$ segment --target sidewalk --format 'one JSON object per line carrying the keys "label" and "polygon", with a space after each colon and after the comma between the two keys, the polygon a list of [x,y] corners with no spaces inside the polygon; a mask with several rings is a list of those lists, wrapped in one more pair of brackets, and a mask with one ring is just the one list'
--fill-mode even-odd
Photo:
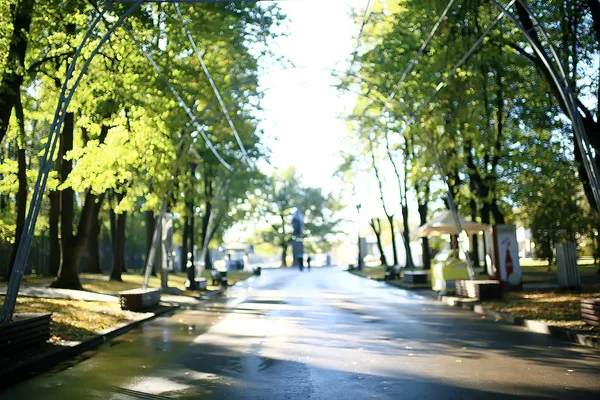
{"label": "sidewalk", "polygon": [[[589,274],[582,276],[583,292],[581,293],[559,289],[555,271],[537,271],[533,272],[525,271],[524,280],[523,291],[508,292],[503,300],[480,302],[474,299],[461,298],[449,295],[440,296],[432,290],[419,287],[412,288],[397,281],[385,282],[390,285],[441,301],[448,306],[460,307],[481,314],[483,318],[489,317],[498,320],[503,320],[516,325],[523,326],[533,332],[550,335],[559,339],[579,344],[587,347],[600,348],[600,329],[586,325],[581,319],[579,299],[600,297],[600,276]],[[373,278],[358,274],[353,274],[368,279]]]}
{"label": "sidewalk", "polygon": [[[51,288],[44,282],[22,284],[17,301],[17,312],[42,311],[53,311],[53,337],[47,343],[14,354],[0,355],[0,388],[49,369],[62,362],[75,358],[84,353],[93,349],[117,336],[121,335],[140,325],[157,317],[174,311],[180,307],[191,308],[199,305],[204,301],[222,294],[226,288],[201,292],[196,296],[192,296],[178,288],[174,287],[162,294],[160,305],[144,312],[137,313],[120,310],[119,298],[117,294],[106,294],[83,291]],[[95,319],[94,313],[108,318],[109,327],[98,329],[99,324],[106,321]],[[105,290],[110,282],[106,281],[105,277],[99,276],[96,284]],[[90,322],[91,326],[84,328],[78,325],[77,317]],[[7,287],[0,287],[0,295],[5,295]],[[89,284],[90,276],[81,280]],[[116,282],[117,286],[132,283]],[[68,336],[66,339],[59,335]]]}
{"label": "sidewalk", "polygon": [[59,343],[47,342],[39,346],[20,352],[0,357],[0,387],[10,386],[16,382],[26,379],[68,360],[73,359],[88,351],[92,350],[104,343],[131,330],[136,327],[159,316],[175,311],[179,306],[171,306],[159,305],[150,312],[140,314],[140,319],[119,324],[111,328],[104,330],[99,334],[82,341],[71,341]]}

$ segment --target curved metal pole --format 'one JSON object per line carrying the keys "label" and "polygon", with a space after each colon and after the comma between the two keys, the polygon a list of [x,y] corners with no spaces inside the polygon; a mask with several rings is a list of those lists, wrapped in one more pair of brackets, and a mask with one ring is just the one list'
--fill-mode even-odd
{"label": "curved metal pole", "polygon": [[129,27],[125,26],[125,29],[132,38],[138,48],[144,55],[159,75],[165,82],[177,100],[179,105],[188,115],[192,122],[197,128],[198,131],[204,139],[207,146],[223,166],[229,170],[233,170],[233,167],[226,161],[223,158],[203,130],[190,108],[185,102],[179,93],[164,74],[153,58],[143,47],[133,32]]}
{"label": "curved metal pole", "polygon": [[557,72],[552,62],[527,29],[520,23],[518,19],[496,0],[492,0],[495,6],[501,10],[517,27],[525,36],[530,45],[550,74],[553,81],[567,110],[568,115],[572,123],[576,141],[582,154],[583,163],[586,170],[594,198],[597,207],[600,208],[600,176],[589,141],[583,125],[581,114],[579,113],[573,90],[566,76],[565,70],[547,33],[529,7],[521,0],[518,1],[533,20],[545,39],[555,60],[554,64],[558,66],[561,76]]}
{"label": "curved metal pole", "polygon": [[[156,255],[156,249],[159,243],[160,231],[162,226],[162,222],[168,206],[168,202],[172,195],[174,188],[174,179],[171,179],[168,190],[163,199],[152,236],[150,249],[146,258],[144,268],[144,278],[142,286],[142,289],[147,289],[152,271],[154,266],[154,262]],[[184,134],[181,138],[176,151],[176,157],[172,162],[173,175],[177,175],[179,168],[177,162],[182,154],[184,153],[184,140],[187,136]],[[216,101],[216,100],[207,105],[199,114],[199,116],[195,116],[196,119],[208,111]],[[244,82],[230,86],[230,90],[243,84]],[[185,151],[189,150],[191,143],[186,147]]]}
{"label": "curved metal pole", "polygon": [[190,30],[180,10],[178,3],[174,3],[175,8],[184,28],[187,37],[198,59],[210,85],[216,98],[218,101],[220,106],[241,151],[242,155],[248,166],[252,166],[252,162],[248,156],[246,149],[232,120],[229,114],[219,91],[214,81],[210,72],[207,67],[201,54],[194,40]]}
{"label": "curved metal pole", "polygon": [[[0,315],[0,323],[7,323],[11,321],[22,276],[27,260],[31,241],[41,206],[42,199],[61,127],[65,117],[68,106],[80,80],[92,59],[102,45],[114,30],[107,32],[83,67],[74,85],[68,90],[68,84],[72,76],[77,61],[83,48],[107,10],[111,7],[113,1],[108,1],[105,6],[91,23],[78,47],[68,68],[65,80],[62,87],[59,99],[43,156],[40,162],[40,167],[27,217],[16,254],[15,261],[9,282],[5,299]],[[144,0],[137,0],[124,15],[125,17],[135,10]],[[115,24],[122,22],[123,17]]]}
{"label": "curved metal pole", "polygon": [[122,21],[140,6],[143,0],[137,0],[115,23],[113,27],[107,31],[90,55],[77,77],[73,85],[69,90],[68,85],[82,50],[95,28],[111,5],[113,1],[108,1],[105,6],[91,23],[78,47],[68,68],[66,77],[62,87],[53,122],[49,134],[44,154],[40,162],[40,167],[27,217],[17,252],[4,303],[0,315],[0,323],[7,323],[11,321],[22,276],[27,261],[29,250],[41,204],[60,130],[64,121],[68,107],[77,87],[95,55]]}
{"label": "curved metal pole", "polygon": [[[437,160],[436,165],[445,183],[448,187],[448,205],[452,213],[459,237],[459,246],[463,247],[463,251],[465,255],[467,268],[470,279],[475,279],[475,274],[471,260],[464,241],[464,236],[467,232],[464,232],[450,186],[447,177],[444,166],[441,162],[441,156],[435,144],[435,138],[427,129],[425,131],[431,144],[427,146],[432,148],[436,155]],[[453,76],[460,67],[472,54],[478,46],[482,43],[484,39],[502,18],[504,16],[501,11],[484,32],[440,83],[436,86],[432,92],[408,118],[404,122],[404,130],[411,126],[422,111],[445,85],[449,79]],[[509,7],[514,4],[516,0],[511,0]],[[384,115],[380,114],[378,120]],[[402,120],[405,118],[399,118]]]}

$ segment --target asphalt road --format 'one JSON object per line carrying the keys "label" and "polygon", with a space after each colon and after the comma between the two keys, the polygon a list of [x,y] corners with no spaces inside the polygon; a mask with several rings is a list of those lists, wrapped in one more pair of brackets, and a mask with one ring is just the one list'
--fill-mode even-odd
{"label": "asphalt road", "polygon": [[393,399],[588,398],[600,398],[600,352],[561,342],[550,337],[528,332],[522,328],[484,318],[468,311],[446,307],[432,300],[380,283],[360,278],[336,268],[313,268],[311,272],[292,270],[266,270],[260,278],[253,278],[230,289],[226,297],[207,302],[201,308],[180,311],[169,317],[160,318],[116,339],[99,349],[52,371],[16,385],[0,393],[1,399],[156,399],[171,398],[194,399]]}

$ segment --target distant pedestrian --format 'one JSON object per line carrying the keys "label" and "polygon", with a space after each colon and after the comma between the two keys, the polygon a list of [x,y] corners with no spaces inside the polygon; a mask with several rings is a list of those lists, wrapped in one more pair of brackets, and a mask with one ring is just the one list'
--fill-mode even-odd
{"label": "distant pedestrian", "polygon": [[311,256],[308,256],[307,259],[307,266],[310,271],[311,266],[311,262],[312,260]]}

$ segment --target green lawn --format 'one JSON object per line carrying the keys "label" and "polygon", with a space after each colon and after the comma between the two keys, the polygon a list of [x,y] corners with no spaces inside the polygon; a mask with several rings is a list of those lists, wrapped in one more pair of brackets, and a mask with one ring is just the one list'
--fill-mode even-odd
{"label": "green lawn", "polygon": [[[92,292],[107,294],[117,294],[120,292],[141,287],[143,283],[144,277],[138,273],[128,273],[122,274],[122,282],[114,281],[110,281],[108,275],[82,273],[80,276],[81,283],[85,290]],[[22,285],[48,285],[55,279],[52,277],[45,277],[24,275],[22,281]],[[187,276],[183,273],[171,273],[168,277],[168,285],[179,289],[185,291],[185,283]],[[253,272],[239,271],[228,271],[228,284],[232,285],[251,276]],[[149,283],[150,288],[160,288],[160,278],[152,276]],[[209,270],[204,270],[202,276],[207,279],[209,285],[208,290],[214,290],[219,287],[209,286],[212,282]],[[196,295],[193,293],[187,293],[190,295]]]}
{"label": "green lawn", "polygon": [[355,270],[351,272],[353,273],[366,278],[379,280],[383,280],[386,266],[366,266],[361,270]]}
{"label": "green lawn", "polygon": [[[371,279],[379,280],[383,280],[385,272],[386,267],[379,265],[377,266],[365,266],[362,271],[354,270],[353,273],[360,276]],[[430,276],[431,271],[427,269],[427,271]],[[403,269],[399,270],[402,274]]]}
{"label": "green lawn", "polygon": [[[82,274],[81,277],[83,286],[86,290],[99,293],[112,294],[116,294],[122,291],[138,288],[142,286],[144,278],[141,274],[122,274],[123,282],[109,281],[108,276],[91,274]],[[185,282],[188,279],[185,273],[172,273],[168,275],[168,286],[186,291]],[[232,285],[251,276],[253,272],[237,271],[228,271],[228,284]],[[219,287],[211,286],[212,281],[209,270],[204,270],[202,276],[206,278],[209,284],[208,289],[213,291]],[[150,288],[160,288],[160,278],[152,276],[149,283]],[[195,295],[194,291],[186,294]]]}
{"label": "green lawn", "polygon": [[[50,342],[57,343],[64,341],[80,341],[94,336],[106,329],[114,327],[120,323],[137,320],[150,314],[120,310],[120,303],[95,302],[76,300],[18,297],[15,312],[20,313],[39,313],[52,312],[52,334]],[[0,296],[0,302],[4,297]]]}
{"label": "green lawn", "polygon": [[[504,300],[485,302],[485,305],[497,311],[508,312],[527,319],[538,320],[557,326],[567,327],[573,329],[581,331],[590,332],[592,328],[581,321],[580,304],[580,299],[591,298],[596,298],[600,297],[600,291],[597,289],[591,289],[580,293],[573,293],[557,291],[515,292],[508,292],[505,296]],[[598,330],[595,334],[600,334]]]}

